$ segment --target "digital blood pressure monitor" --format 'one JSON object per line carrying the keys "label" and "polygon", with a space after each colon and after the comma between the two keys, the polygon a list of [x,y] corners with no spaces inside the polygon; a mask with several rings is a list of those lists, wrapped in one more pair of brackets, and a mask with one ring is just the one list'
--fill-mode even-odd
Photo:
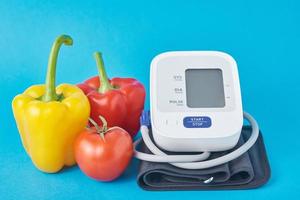
{"label": "digital blood pressure monitor", "polygon": [[150,99],[151,121],[153,139],[158,146],[165,150],[176,152],[192,152],[215,151],[221,151],[233,148],[239,139],[243,123],[243,111],[242,107],[240,87],[237,65],[234,59],[228,54],[216,51],[183,51],[181,52],[169,52],[160,54],[153,59],[151,64],[150,81]]}

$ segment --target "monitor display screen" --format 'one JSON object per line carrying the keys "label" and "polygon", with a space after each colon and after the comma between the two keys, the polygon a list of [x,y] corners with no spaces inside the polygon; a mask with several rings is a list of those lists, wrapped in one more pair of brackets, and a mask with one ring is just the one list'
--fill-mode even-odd
{"label": "monitor display screen", "polygon": [[225,97],[224,92],[223,79],[222,70],[218,69],[187,69],[185,72],[186,88],[187,106],[193,108],[215,108],[213,107],[219,108],[225,106]]}

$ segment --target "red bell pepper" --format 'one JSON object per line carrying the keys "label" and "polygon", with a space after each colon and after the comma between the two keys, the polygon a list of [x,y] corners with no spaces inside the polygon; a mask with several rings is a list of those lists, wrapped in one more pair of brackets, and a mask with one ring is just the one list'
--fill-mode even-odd
{"label": "red bell pepper", "polygon": [[97,124],[101,126],[102,122],[99,118],[99,116],[103,116],[106,120],[109,127],[118,126],[124,129],[133,137],[136,135],[140,127],[139,118],[142,112],[144,106],[145,94],[145,90],[143,85],[135,79],[131,78],[114,78],[109,80],[106,73],[101,53],[97,52],[94,54],[96,61],[97,67],[100,74],[87,80],[83,83],[76,85],[85,93],[89,100],[91,108],[91,112],[90,116]]}

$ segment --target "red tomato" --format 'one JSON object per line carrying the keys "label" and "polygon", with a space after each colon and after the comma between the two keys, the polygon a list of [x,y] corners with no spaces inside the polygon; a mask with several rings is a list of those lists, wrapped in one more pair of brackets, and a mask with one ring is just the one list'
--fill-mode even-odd
{"label": "red tomato", "polygon": [[75,158],[81,170],[88,176],[94,179],[104,181],[111,181],[115,179],[121,175],[129,164],[133,154],[133,145],[131,137],[125,130],[118,127],[114,127],[106,130],[103,135],[99,134],[99,127],[98,130],[94,126],[93,128],[87,129],[80,134],[76,140],[74,145],[75,151]]}

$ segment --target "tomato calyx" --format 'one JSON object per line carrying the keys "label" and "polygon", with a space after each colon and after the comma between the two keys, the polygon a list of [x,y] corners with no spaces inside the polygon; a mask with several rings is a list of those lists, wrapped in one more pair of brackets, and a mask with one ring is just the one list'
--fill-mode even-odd
{"label": "tomato calyx", "polygon": [[99,115],[99,119],[100,119],[103,125],[102,124],[102,128],[100,128],[98,124],[91,118],[89,118],[90,123],[95,127],[96,131],[101,137],[105,142],[105,134],[108,130],[107,126],[107,122],[105,118],[103,116]]}

